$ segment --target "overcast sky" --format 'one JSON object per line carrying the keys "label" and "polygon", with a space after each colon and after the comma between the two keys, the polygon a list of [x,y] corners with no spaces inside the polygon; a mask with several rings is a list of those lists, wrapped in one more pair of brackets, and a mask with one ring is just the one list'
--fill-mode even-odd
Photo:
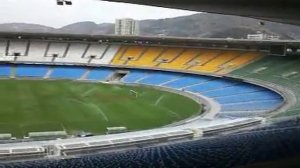
{"label": "overcast sky", "polygon": [[162,8],[128,4],[122,3],[116,3],[108,2],[97,0],[72,0],[73,4],[72,6],[56,6],[56,0],[0,0],[0,23],[11,23],[16,22],[41,24],[58,28],[69,24],[81,21],[92,21],[96,23],[110,22],[114,22],[116,18],[128,17],[140,20],[145,19],[151,19],[166,18],[187,15],[194,14],[195,12],[180,10]]}

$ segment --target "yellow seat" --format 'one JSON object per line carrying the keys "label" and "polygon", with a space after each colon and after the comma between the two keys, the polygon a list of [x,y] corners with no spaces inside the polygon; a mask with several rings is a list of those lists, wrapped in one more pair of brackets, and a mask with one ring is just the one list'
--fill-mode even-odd
{"label": "yellow seat", "polygon": [[161,65],[159,66],[163,68],[178,69],[184,69],[188,66],[187,63],[194,58],[200,53],[200,50],[198,49],[186,49],[183,53],[174,60],[172,62],[168,63],[159,64]]}
{"label": "yellow seat", "polygon": [[168,62],[172,62],[174,58],[175,59],[184,49],[182,48],[171,48],[167,49],[159,58],[157,58],[158,63],[159,62],[163,61]]}
{"label": "yellow seat", "polygon": [[115,65],[123,65],[125,61],[121,59],[124,53],[127,49],[127,46],[121,46],[116,54],[113,59],[111,63]]}
{"label": "yellow seat", "polygon": [[231,60],[237,57],[240,53],[235,51],[231,51],[227,52],[226,51],[220,54],[214,59],[207,63],[206,66],[217,67],[219,67]]}
{"label": "yellow seat", "polygon": [[242,54],[226,64],[224,67],[225,68],[217,73],[224,74],[231,72],[233,70],[246,65],[250,63],[263,57],[261,53],[257,52],[247,52],[243,54]]}
{"label": "yellow seat", "polygon": [[158,63],[154,62],[154,61],[161,53],[163,50],[163,48],[161,47],[149,47],[145,52],[140,58],[140,59],[136,61],[132,61],[128,62],[127,66],[128,65],[139,66],[144,66],[149,67],[154,66]]}
{"label": "yellow seat", "polygon": [[124,54],[121,59],[127,62],[128,65],[128,62],[126,61],[136,61],[141,55],[146,48],[147,47],[137,46],[129,46]]}

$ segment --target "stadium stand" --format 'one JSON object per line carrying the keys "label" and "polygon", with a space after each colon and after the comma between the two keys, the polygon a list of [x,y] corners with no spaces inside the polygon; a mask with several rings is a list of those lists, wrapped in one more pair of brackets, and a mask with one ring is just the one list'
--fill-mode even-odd
{"label": "stadium stand", "polygon": [[173,60],[172,62],[162,63],[159,66],[163,68],[176,69],[186,69],[188,67],[187,63],[194,58],[199,55],[200,52],[199,49],[185,49],[183,53]]}
{"label": "stadium stand", "polygon": [[172,47],[152,47],[130,46],[121,46],[119,50],[113,59],[112,64],[117,65],[141,66],[150,67],[158,67],[168,69],[187,70],[199,72],[214,73],[224,74],[229,72],[235,69],[243,66],[262,57],[262,54],[258,53],[259,52],[237,51],[216,50],[186,48]]}
{"label": "stadium stand", "polygon": [[166,49],[159,47],[149,47],[137,61],[132,61],[128,63],[128,65],[137,66],[150,67],[148,66],[152,67],[156,65],[157,63],[155,61],[164,51]]}
{"label": "stadium stand", "polygon": [[185,50],[184,48],[167,48],[163,54],[155,60],[157,61],[155,62],[158,62],[157,66],[158,66],[162,63],[167,63],[171,62],[182,54]]}
{"label": "stadium stand", "polygon": [[15,41],[11,40],[10,43],[8,50],[8,55],[12,56],[16,54],[16,55],[21,56],[26,56],[28,53],[28,48],[30,44],[28,41]]}
{"label": "stadium stand", "polygon": [[185,88],[185,87],[194,85],[210,80],[214,78],[212,77],[207,76],[191,75],[187,75],[177,79],[173,81],[171,81],[169,82],[164,84],[163,86],[170,87],[176,89]]}
{"label": "stadium stand", "polygon": [[145,78],[142,78],[144,79],[138,81],[138,83],[146,84],[151,85],[159,85],[166,82],[180,77],[180,74],[172,73],[167,73],[163,72],[165,73],[156,72],[151,75],[149,75]]}
{"label": "stadium stand", "polygon": [[70,43],[63,43],[53,42],[49,42],[46,50],[45,56],[51,57],[55,55],[58,57],[66,57],[66,53],[68,52],[70,45]]}
{"label": "stadium stand", "polygon": [[133,83],[138,80],[144,77],[146,77],[144,76],[150,73],[145,71],[139,70],[141,71],[135,70],[134,71],[130,71],[126,76],[122,78],[122,82],[129,83]]}
{"label": "stadium stand", "polygon": [[51,73],[50,78],[55,79],[78,79],[83,75],[86,70],[86,68],[80,67],[69,67],[60,66],[53,68],[53,72]]}
{"label": "stadium stand", "polygon": [[100,68],[98,69],[94,69],[90,70],[90,71],[86,78],[88,80],[96,80],[105,81],[113,72],[113,70],[111,69]]}
{"label": "stadium stand", "polygon": [[[221,109],[220,116],[233,117],[242,116],[244,117],[249,116],[253,116],[263,114],[278,108],[283,104],[283,99],[280,95],[275,92],[262,87],[247,83],[226,79],[221,78],[198,75],[190,75],[186,74],[183,76],[176,73],[165,72],[157,71],[153,71],[149,74],[146,70],[131,70],[122,80],[123,82],[128,83],[134,83],[152,85],[157,86],[161,85],[164,87],[168,87],[174,89],[179,89],[183,91],[187,91],[191,92],[195,94],[201,94],[206,96],[212,98],[221,105]],[[226,113],[226,115],[222,115],[222,113]],[[231,112],[229,116],[229,112]]]}
{"label": "stadium stand", "polygon": [[5,55],[6,57],[7,52],[6,54],[6,50],[7,42],[5,40],[1,40],[0,43],[0,56],[2,60]]}
{"label": "stadium stand", "polygon": [[[119,58],[119,61],[123,61],[122,65],[123,64],[127,64],[130,61],[135,61],[139,59],[143,52],[146,48],[147,47],[135,46],[128,46],[128,48],[127,48],[125,53]],[[116,59],[113,61],[117,61]]]}
{"label": "stadium stand", "polygon": [[297,99],[297,103],[287,111],[280,115],[292,115],[300,113],[300,102],[299,104],[300,96],[299,88],[300,74],[299,75],[300,70],[299,65],[300,61],[299,57],[292,56],[282,57],[271,56],[267,56],[262,59],[255,62],[233,72],[230,74],[241,78],[252,79],[256,79],[273,83],[275,83],[289,89],[293,92]]}
{"label": "stadium stand", "polygon": [[111,45],[102,45],[101,43],[100,47],[101,45],[101,52],[97,54],[98,58],[94,59],[91,62],[91,64],[108,64],[110,63],[117,52],[119,48],[119,45],[109,44]]}
{"label": "stadium stand", "polygon": [[29,48],[29,51],[27,56],[18,58],[18,61],[26,61],[43,62],[51,62],[52,58],[50,57],[45,57],[46,51],[48,47],[49,42],[39,41],[31,41]]}
{"label": "stadium stand", "polygon": [[40,65],[17,65],[16,70],[16,76],[19,77],[37,77],[42,78],[47,72],[49,67],[48,66]]}
{"label": "stadium stand", "polygon": [[3,77],[10,77],[11,73],[11,67],[12,66],[3,64],[1,65],[0,66],[0,76]]}
{"label": "stadium stand", "polygon": [[136,167],[140,168],[147,167],[185,167],[189,168],[196,167],[201,167],[206,168],[215,167],[226,168],[235,167],[273,160],[280,159],[283,157],[292,157],[297,156],[300,149],[300,138],[298,135],[300,134],[299,119],[296,120],[288,120],[249,130],[245,132],[240,132],[217,136],[196,140],[170,144],[158,145],[152,147],[142,145],[138,148],[94,154],[87,153],[79,158],[62,159],[62,160],[55,159],[39,160],[23,162],[7,163],[1,163],[2,166],[30,168],[28,167],[67,167],[102,167],[106,168],[111,167]]}
{"label": "stadium stand", "polygon": [[84,53],[86,48],[87,48],[87,44],[77,43],[70,43],[69,47],[66,53],[65,54],[65,58],[58,58],[54,61],[59,62],[77,63],[87,63],[88,60],[83,60],[82,57]]}
{"label": "stadium stand", "polygon": [[187,87],[184,89],[190,91],[195,92],[202,92],[216,89],[221,88],[227,87],[238,84],[240,83],[236,81],[232,81],[224,79],[214,79],[212,80],[208,80],[210,81],[203,82],[197,85],[189,86],[191,87]]}
{"label": "stadium stand", "polygon": [[90,58],[91,56],[95,56],[96,59],[100,59],[102,55],[103,55],[108,47],[108,45],[96,44],[91,43],[93,44],[88,44],[87,47],[84,52],[82,57],[85,58]]}
{"label": "stadium stand", "polygon": [[[72,42],[68,43],[64,43],[48,41],[49,42],[41,41],[29,41],[31,42],[23,41],[2,41],[0,44],[0,56],[2,52],[2,56],[0,59],[7,61],[14,61],[14,54],[17,54],[17,61],[25,62],[47,62],[68,63],[76,63],[83,64],[81,63],[102,64],[109,64],[118,50],[119,46],[111,44],[82,43]],[[3,47],[1,50],[1,44],[2,43]],[[9,42],[9,47],[7,51],[8,44]]]}

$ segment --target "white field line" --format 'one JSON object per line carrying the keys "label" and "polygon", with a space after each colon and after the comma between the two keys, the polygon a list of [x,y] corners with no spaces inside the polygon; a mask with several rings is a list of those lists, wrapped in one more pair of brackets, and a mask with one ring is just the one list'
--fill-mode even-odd
{"label": "white field line", "polygon": [[104,120],[108,122],[110,120],[108,118],[101,108],[94,104],[90,103],[88,105],[98,110],[96,111],[102,116]]}
{"label": "white field line", "polygon": [[71,101],[77,102],[87,106],[89,106],[97,110],[98,113],[102,116],[104,120],[108,122],[110,120],[108,118],[101,108],[96,105],[91,103],[87,103],[74,99],[68,99]]}
{"label": "white field line", "polygon": [[163,95],[159,97],[156,101],[154,105],[157,106],[164,97],[164,95]]}
{"label": "white field line", "polygon": [[171,110],[167,109],[167,111],[175,116],[177,117],[175,118],[180,118],[180,116],[175,112]]}
{"label": "white field line", "polygon": [[64,125],[62,124],[64,123],[60,123],[61,126],[66,133],[67,131]]}
{"label": "white field line", "polygon": [[92,92],[97,89],[97,87],[93,87],[95,88],[92,88],[83,93],[82,96],[84,97],[91,93]]}

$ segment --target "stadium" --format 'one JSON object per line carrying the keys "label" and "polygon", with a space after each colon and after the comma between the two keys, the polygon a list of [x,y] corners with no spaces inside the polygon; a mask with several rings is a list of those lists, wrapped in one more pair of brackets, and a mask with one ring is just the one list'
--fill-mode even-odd
{"label": "stadium", "polygon": [[0,32],[0,43],[0,165],[4,167],[239,167],[248,165],[256,167],[299,166],[298,160],[300,152],[300,119],[299,66],[300,42],[291,40],[263,40],[192,38],[67,34],[32,33],[24,32]]}

